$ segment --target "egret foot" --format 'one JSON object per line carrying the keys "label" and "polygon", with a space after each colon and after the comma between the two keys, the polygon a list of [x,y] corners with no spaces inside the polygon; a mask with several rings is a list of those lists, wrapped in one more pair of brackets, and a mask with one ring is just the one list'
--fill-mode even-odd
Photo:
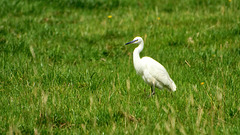
{"label": "egret foot", "polygon": [[152,92],[152,95],[155,95],[155,92]]}
{"label": "egret foot", "polygon": [[155,95],[151,93],[149,96],[149,98],[153,97]]}

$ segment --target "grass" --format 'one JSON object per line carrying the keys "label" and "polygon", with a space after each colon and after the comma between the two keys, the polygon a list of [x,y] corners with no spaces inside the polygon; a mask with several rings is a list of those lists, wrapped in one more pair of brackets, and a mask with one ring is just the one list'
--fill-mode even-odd
{"label": "grass", "polygon": [[[0,99],[0,133],[7,134],[123,134],[240,134],[240,99],[239,95],[240,83],[240,3],[236,0],[181,0],[177,2],[173,0],[165,1],[135,1],[115,0],[111,1],[101,0],[92,1],[70,0],[53,1],[47,0],[40,1],[16,0],[2,0],[0,12]],[[150,87],[144,83],[140,76],[136,75],[132,61],[132,52],[136,46],[123,46],[126,42],[130,41],[136,36],[144,37],[145,47],[140,56],[151,56],[165,66],[177,86],[177,91],[173,93],[157,90],[155,96],[149,98]],[[110,14],[112,18],[108,18]]]}

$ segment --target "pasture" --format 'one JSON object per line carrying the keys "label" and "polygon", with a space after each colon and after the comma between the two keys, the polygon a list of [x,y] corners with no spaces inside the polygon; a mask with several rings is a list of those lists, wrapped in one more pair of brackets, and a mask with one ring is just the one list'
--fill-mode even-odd
{"label": "pasture", "polygon": [[[5,134],[134,134],[180,134],[184,135],[191,134],[240,134],[240,27],[240,2],[236,0],[170,0],[166,1],[148,0],[115,0],[111,1],[103,0],[38,0],[34,1],[28,0],[0,0],[0,19],[0,133]],[[136,45],[124,46],[126,42],[130,41],[137,36],[141,36],[145,44],[143,51],[140,56],[150,56],[159,62],[165,67],[177,86],[177,92],[156,89],[156,94],[150,98],[150,88],[135,71],[132,60],[132,53]]]}

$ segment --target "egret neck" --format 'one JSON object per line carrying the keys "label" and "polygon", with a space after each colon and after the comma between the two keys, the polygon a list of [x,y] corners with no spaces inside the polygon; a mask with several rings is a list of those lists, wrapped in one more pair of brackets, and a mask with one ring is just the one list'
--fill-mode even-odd
{"label": "egret neck", "polygon": [[141,65],[140,59],[141,59],[139,54],[141,54],[139,53],[143,50],[144,46],[144,42],[142,41],[137,48],[134,49],[133,56],[133,60],[134,66],[138,74],[140,74],[141,71],[142,73],[141,66],[140,63]]}

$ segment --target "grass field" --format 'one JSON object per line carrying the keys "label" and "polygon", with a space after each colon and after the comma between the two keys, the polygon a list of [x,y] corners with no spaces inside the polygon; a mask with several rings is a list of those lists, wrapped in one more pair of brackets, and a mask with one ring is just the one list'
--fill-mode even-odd
{"label": "grass field", "polygon": [[[0,19],[0,130],[1,134],[127,134],[230,134],[240,134],[240,27],[240,0],[170,0],[166,1],[142,0],[115,0],[111,1],[103,0],[43,0],[39,1],[23,0],[0,0]],[[123,46],[126,42],[130,41],[136,36],[142,36],[145,42],[145,47],[140,56],[150,56],[164,65],[177,86],[177,91],[172,93],[166,90],[156,90],[154,97],[149,97],[150,88],[134,70],[132,59],[132,55],[135,45]]]}

